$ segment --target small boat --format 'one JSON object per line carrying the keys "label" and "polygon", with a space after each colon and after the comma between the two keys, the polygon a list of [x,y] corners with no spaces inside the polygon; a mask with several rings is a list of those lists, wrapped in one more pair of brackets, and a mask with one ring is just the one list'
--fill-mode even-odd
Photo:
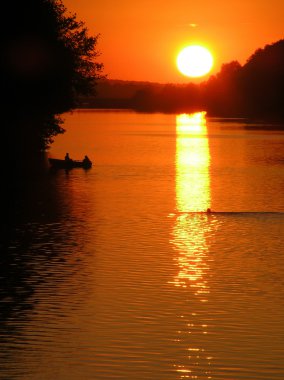
{"label": "small boat", "polygon": [[68,169],[77,168],[81,168],[88,169],[92,167],[92,163],[91,161],[79,160],[75,160],[71,159],[69,160],[61,159],[49,158],[49,162],[51,166],[51,167],[56,168]]}

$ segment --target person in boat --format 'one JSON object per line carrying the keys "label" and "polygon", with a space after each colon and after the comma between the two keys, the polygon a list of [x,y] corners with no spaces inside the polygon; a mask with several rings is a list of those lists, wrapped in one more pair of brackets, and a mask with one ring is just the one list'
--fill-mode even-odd
{"label": "person in boat", "polygon": [[83,160],[83,164],[86,165],[90,165],[91,164],[91,160],[89,159],[87,155],[86,154]]}
{"label": "person in boat", "polygon": [[65,158],[66,163],[67,162],[72,161],[69,155],[69,153],[66,153]]}

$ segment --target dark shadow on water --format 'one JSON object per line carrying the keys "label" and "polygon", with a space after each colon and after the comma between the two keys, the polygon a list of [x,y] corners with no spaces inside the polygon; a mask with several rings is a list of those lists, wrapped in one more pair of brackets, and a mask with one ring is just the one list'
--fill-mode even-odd
{"label": "dark shadow on water", "polygon": [[[39,285],[46,281],[50,281],[51,274],[47,268],[53,263],[59,269],[63,259],[63,252],[58,247],[64,245],[63,237],[64,233],[58,234],[58,228],[68,213],[68,191],[63,193],[59,177],[50,173],[44,157],[34,165],[27,166],[27,162],[22,162],[15,168],[10,168],[6,176],[2,178],[2,185],[5,189],[2,199],[2,209],[0,229],[0,284],[0,319],[1,323],[0,332],[0,345],[16,327],[20,325],[19,321],[27,318],[34,308],[37,302],[34,295]],[[13,323],[17,319],[17,324]]]}
{"label": "dark shadow on water", "polygon": [[[0,240],[0,343],[10,343],[17,336],[30,321],[36,311],[41,296],[48,297],[50,301],[59,302],[57,296],[60,288],[72,278],[74,281],[74,273],[80,275],[84,266],[84,248],[86,241],[84,226],[88,212],[88,199],[82,198],[81,192],[74,192],[74,174],[78,175],[77,168],[67,173],[63,170],[53,171],[46,164],[45,157],[41,160],[36,160],[34,165],[28,165],[23,161],[15,167],[9,167],[5,176],[2,176],[1,184],[5,189],[1,204]],[[64,291],[64,299],[69,297],[68,286]],[[80,291],[85,292],[84,286],[80,283]],[[93,233],[91,239],[95,238]]]}

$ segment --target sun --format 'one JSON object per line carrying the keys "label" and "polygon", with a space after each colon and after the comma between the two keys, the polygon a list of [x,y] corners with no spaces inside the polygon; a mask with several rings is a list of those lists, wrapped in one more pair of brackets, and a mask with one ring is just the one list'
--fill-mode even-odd
{"label": "sun", "polygon": [[197,45],[192,45],[187,47],[180,51],[177,57],[176,62],[178,68],[181,73],[186,76],[195,78],[204,76],[209,73],[213,66],[213,56],[207,48]]}

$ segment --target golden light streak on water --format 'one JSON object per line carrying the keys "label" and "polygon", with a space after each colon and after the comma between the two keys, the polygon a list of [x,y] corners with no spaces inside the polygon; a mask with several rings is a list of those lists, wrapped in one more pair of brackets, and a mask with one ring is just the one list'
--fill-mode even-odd
{"label": "golden light streak on water", "polygon": [[176,207],[179,212],[196,211],[203,211],[210,207],[210,180],[209,175],[210,155],[207,134],[207,130],[205,112],[199,112],[190,115],[182,114],[176,116],[176,203]]}
{"label": "golden light streak on water", "polygon": [[[203,211],[210,207],[210,179],[209,174],[210,156],[206,123],[205,112],[200,112],[189,115],[185,114],[177,115],[176,121],[176,208],[178,212],[183,214],[178,215],[173,232],[174,237],[173,242],[175,248],[179,253],[178,260],[179,272],[175,280],[175,285],[184,287],[189,286],[196,288],[196,293],[203,293],[207,286],[203,278],[207,268],[207,264],[203,259],[207,252],[207,246],[204,234],[204,218],[199,215],[188,215],[187,212],[198,212]],[[203,216],[207,219],[207,215]]]}
{"label": "golden light streak on water", "polygon": [[[172,243],[177,254],[175,258],[177,265],[178,271],[173,281],[174,286],[188,289],[194,298],[203,304],[207,302],[210,290],[207,279],[209,270],[208,259],[208,248],[206,236],[210,228],[208,215],[195,213],[205,211],[210,207],[210,175],[209,171],[210,163],[210,155],[206,124],[205,111],[189,115],[185,114],[176,116],[176,206],[177,214],[172,234]],[[185,363],[176,365],[176,369],[180,378],[196,378],[201,366],[197,363],[203,362],[203,367],[207,369],[202,375],[210,380],[210,359],[203,347],[197,347],[192,343],[187,349],[191,354],[186,354]],[[189,319],[187,326],[189,334],[207,334],[207,325],[197,326]],[[199,312],[195,307],[192,312]]]}

